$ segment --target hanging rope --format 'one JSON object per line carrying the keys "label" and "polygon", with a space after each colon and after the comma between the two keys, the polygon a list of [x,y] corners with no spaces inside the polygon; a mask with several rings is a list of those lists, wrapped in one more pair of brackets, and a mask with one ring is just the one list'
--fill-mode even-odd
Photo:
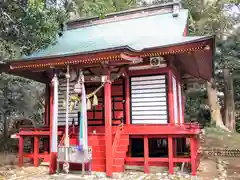
{"label": "hanging rope", "polygon": [[[98,98],[96,94],[104,87],[105,83],[109,82],[111,83],[113,82],[120,77],[122,73],[120,71],[116,76],[112,77],[110,81],[108,80],[107,80],[104,82],[97,88],[92,92],[88,94],[86,98],[87,100],[87,108],[88,110],[91,109],[92,106],[97,106],[98,104]],[[74,111],[73,110],[78,104],[79,108],[80,109],[81,109],[80,105],[81,99],[78,94],[74,94],[69,97],[70,103],[70,111]],[[63,107],[66,107],[66,100],[63,100]],[[93,102],[91,103],[90,99],[93,98]]]}

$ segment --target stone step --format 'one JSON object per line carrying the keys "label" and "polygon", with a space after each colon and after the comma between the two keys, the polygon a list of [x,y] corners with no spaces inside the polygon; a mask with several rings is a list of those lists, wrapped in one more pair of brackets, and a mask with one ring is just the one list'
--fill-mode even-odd
{"label": "stone step", "polygon": [[50,164],[50,162],[42,162],[41,161],[40,166],[49,166]]}

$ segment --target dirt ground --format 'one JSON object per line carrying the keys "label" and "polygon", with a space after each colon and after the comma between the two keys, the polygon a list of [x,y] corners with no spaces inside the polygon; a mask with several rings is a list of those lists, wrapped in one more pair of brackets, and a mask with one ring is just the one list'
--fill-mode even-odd
{"label": "dirt ground", "polygon": [[[198,170],[198,174],[200,178],[200,179],[213,180],[217,180],[216,178],[220,179],[233,180],[240,180],[240,157],[211,157],[205,156],[201,158],[200,168],[199,166]],[[236,149],[240,149],[240,134],[238,133],[228,133],[216,128],[206,128],[204,132],[203,139],[201,146],[203,148],[224,148],[233,150]]]}

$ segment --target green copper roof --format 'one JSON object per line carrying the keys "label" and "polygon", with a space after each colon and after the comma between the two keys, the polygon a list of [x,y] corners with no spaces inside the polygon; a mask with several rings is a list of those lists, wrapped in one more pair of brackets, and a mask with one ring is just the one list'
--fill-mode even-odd
{"label": "green copper roof", "polygon": [[152,15],[137,18],[118,21],[84,27],[79,28],[65,31],[62,37],[58,37],[56,45],[50,45],[49,47],[24,58],[25,60],[30,59],[36,59],[51,56],[51,57],[58,56],[65,56],[74,54],[99,51],[121,47],[127,47],[132,50],[136,51],[140,51],[147,48],[167,46],[173,44],[182,43],[198,39],[200,37],[183,37],[184,30],[186,26],[188,17],[188,10],[181,9],[178,17],[173,17],[171,13]]}

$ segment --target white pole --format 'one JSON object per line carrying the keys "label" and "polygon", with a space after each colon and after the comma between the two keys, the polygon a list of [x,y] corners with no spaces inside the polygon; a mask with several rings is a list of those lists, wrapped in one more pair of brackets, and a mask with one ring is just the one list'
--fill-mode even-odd
{"label": "white pole", "polygon": [[63,164],[63,168],[66,173],[70,172],[69,171],[69,82],[70,76],[69,69],[69,65],[67,66],[66,81],[67,81],[66,88],[66,116],[65,133],[65,137],[64,141],[65,139],[64,145],[65,143],[65,163]]}
{"label": "white pole", "polygon": [[53,114],[52,131],[52,139],[51,152],[57,152],[57,146],[58,136],[57,132],[58,124],[58,86],[59,84],[58,79],[56,74],[55,74],[52,80],[52,83],[54,87],[54,91],[53,104]]}
{"label": "white pole", "polygon": [[65,146],[68,147],[69,147],[69,81],[70,77],[69,68],[69,64],[67,67],[66,80],[67,80],[66,91],[66,118],[65,133]]}

